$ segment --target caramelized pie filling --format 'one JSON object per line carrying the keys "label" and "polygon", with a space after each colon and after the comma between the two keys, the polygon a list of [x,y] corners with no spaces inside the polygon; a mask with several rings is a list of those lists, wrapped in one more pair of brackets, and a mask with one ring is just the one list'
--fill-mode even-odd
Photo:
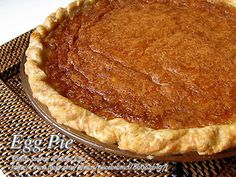
{"label": "caramelized pie filling", "polygon": [[162,0],[158,1],[131,1],[127,0],[113,1],[103,0],[98,2],[91,8],[64,21],[53,31],[47,37],[44,42],[45,47],[43,67],[48,77],[47,82],[51,85],[62,95],[68,98],[78,105],[106,119],[119,118],[156,129],[174,129],[200,127],[211,125],[235,123],[236,105],[236,13],[234,9],[221,4],[215,5],[208,2],[183,0],[175,1]]}

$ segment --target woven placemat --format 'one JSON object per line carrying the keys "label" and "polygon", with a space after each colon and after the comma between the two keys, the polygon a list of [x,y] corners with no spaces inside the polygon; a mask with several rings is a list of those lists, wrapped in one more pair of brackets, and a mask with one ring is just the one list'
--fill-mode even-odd
{"label": "woven placemat", "polygon": [[[174,177],[181,176],[215,176],[232,177],[236,176],[236,157],[226,158],[227,159],[188,163],[162,162],[154,162],[147,160],[133,159],[104,152],[100,152],[92,148],[86,146],[78,142],[74,143],[72,148],[68,149],[60,149],[60,144],[58,143],[51,149],[47,148],[50,136],[57,135],[61,137],[65,142],[69,139],[54,129],[41,118],[32,107],[25,94],[22,88],[19,72],[20,62],[27,47],[31,31],[30,31],[11,41],[0,47],[0,136],[0,167],[6,176],[82,176],[110,176],[114,177],[125,176],[130,177],[137,176],[155,176],[159,177],[164,176],[170,176]],[[23,154],[22,149],[11,149],[13,135],[22,135],[22,145],[26,139],[30,139],[35,140],[42,139],[41,151],[37,153],[33,153]],[[122,166],[126,167],[137,164],[145,166],[160,167],[152,169],[142,168],[144,169],[131,168],[122,170],[118,169],[103,169],[99,168],[87,169],[69,169],[68,167],[76,167],[80,166],[97,167],[101,164],[105,166]],[[69,158],[73,160],[68,161]],[[44,162],[42,159],[46,159]],[[68,160],[63,160],[63,158]]]}

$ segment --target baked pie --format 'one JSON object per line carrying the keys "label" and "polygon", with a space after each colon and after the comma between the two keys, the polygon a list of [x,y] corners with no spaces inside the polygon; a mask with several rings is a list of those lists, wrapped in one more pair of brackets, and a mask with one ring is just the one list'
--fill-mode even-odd
{"label": "baked pie", "polygon": [[29,47],[26,52],[27,58],[25,68],[34,97],[47,106],[51,114],[59,123],[81,131],[105,143],[117,144],[119,148],[141,154],[154,155],[180,154],[190,152],[197,152],[201,155],[210,155],[236,146],[236,5],[235,0],[143,0],[103,0],[97,1],[82,0],[73,2],[66,8],[61,8],[47,18],[43,25],[38,26],[31,36]]}

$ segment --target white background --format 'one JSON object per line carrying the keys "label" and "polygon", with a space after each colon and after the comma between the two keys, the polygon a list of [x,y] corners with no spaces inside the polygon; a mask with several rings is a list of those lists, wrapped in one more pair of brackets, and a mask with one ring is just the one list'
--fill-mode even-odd
{"label": "white background", "polygon": [[[44,19],[50,14],[54,12],[57,8],[61,7],[65,7],[68,3],[72,1],[73,0],[0,0],[0,45],[1,45],[7,42],[23,33],[28,31],[32,29],[38,25],[44,22]],[[0,177],[4,177],[4,176],[0,169]]]}
{"label": "white background", "polygon": [[0,177],[5,177],[5,176],[0,169]]}
{"label": "white background", "polygon": [[43,23],[44,19],[50,14],[60,7],[65,7],[68,3],[72,1],[73,0],[0,0],[0,45],[5,43],[14,38],[25,32],[26,32],[40,24]]}

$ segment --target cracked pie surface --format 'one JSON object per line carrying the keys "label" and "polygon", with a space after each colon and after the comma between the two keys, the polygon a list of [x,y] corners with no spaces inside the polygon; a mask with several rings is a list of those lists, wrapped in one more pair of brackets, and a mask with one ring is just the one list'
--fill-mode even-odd
{"label": "cracked pie surface", "polygon": [[142,154],[153,155],[179,154],[189,152],[197,152],[201,155],[210,155],[236,146],[236,17],[236,0],[218,1],[192,0],[134,0],[104,0],[94,1],[82,0],[73,2],[66,8],[61,8],[47,18],[43,25],[38,26],[31,36],[29,47],[26,53],[27,57],[25,68],[34,97],[47,106],[53,117],[60,123],[81,131],[105,143],[117,143],[119,148]]}

